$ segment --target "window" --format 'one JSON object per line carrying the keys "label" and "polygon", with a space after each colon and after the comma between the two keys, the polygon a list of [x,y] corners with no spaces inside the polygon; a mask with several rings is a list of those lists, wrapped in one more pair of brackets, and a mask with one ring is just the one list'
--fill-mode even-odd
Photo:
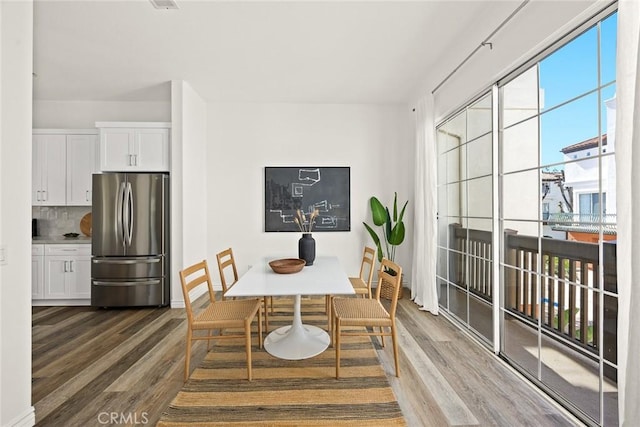
{"label": "window", "polygon": [[[600,215],[600,196],[597,192],[595,193],[579,194],[579,215]],[[606,214],[606,193],[602,193],[603,209],[603,214]]]}
{"label": "window", "polygon": [[486,343],[492,344],[494,339],[492,310],[494,302],[492,277],[490,273],[493,267],[492,245],[493,227],[493,154],[492,125],[493,109],[492,93],[488,93],[437,127],[438,177],[438,244],[437,279],[439,286],[439,302],[442,307]]}
{"label": "window", "polygon": [[[617,425],[617,290],[615,241],[616,234],[615,191],[615,121],[617,16],[615,4],[498,83],[489,92],[466,105],[437,126],[438,186],[438,246],[436,279],[441,307],[462,327],[498,350],[501,357],[588,424]],[[499,297],[493,293],[494,276],[499,283]],[[495,152],[498,163],[492,161]]]}
{"label": "window", "polygon": [[[498,172],[502,191],[498,196],[502,214],[499,221],[503,238],[501,272],[504,303],[501,308],[502,342],[500,353],[506,360],[569,407],[577,408],[576,414],[590,423],[617,425],[616,366],[616,324],[613,316],[605,323],[599,310],[604,306],[607,313],[617,313],[617,289],[605,280],[616,271],[607,271],[615,262],[615,245],[604,243],[615,238],[615,203],[606,208],[606,194],[615,195],[615,135],[608,132],[615,127],[615,66],[617,14],[613,13],[584,27],[579,34],[574,34],[555,50],[534,60],[524,70],[499,82],[500,94],[498,109],[502,117],[499,148],[502,160]],[[568,374],[572,365],[581,370],[580,380]],[[552,175],[558,178],[546,193],[544,184]]]}

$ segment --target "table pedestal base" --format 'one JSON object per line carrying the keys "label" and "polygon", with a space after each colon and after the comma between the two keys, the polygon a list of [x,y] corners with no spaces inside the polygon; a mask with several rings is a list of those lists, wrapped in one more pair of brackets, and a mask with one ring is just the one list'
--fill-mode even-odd
{"label": "table pedestal base", "polygon": [[294,305],[294,318],[291,326],[284,326],[273,331],[264,339],[264,347],[267,352],[276,357],[288,360],[297,360],[309,358],[318,355],[328,348],[330,341],[330,337],[326,331],[316,326],[302,324],[300,312],[300,296],[296,295]]}

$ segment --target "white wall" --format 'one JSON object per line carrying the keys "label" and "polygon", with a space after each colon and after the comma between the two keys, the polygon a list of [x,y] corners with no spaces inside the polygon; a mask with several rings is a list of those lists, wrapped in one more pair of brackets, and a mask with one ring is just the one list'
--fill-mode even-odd
{"label": "white wall", "polygon": [[6,265],[0,266],[0,426],[29,426],[35,423],[34,409],[31,405],[31,297],[30,284],[31,256],[29,232],[31,209],[30,191],[31,187],[31,126],[33,19],[33,5],[31,1],[0,2],[0,82],[0,243],[6,247]]}
{"label": "white wall", "polygon": [[167,102],[127,102],[105,101],[47,101],[39,100],[33,102],[33,128],[67,128],[86,129],[95,128],[95,121],[110,121],[171,122],[171,105],[169,99],[169,93],[167,93]]}
{"label": "white wall", "polygon": [[[317,255],[335,255],[339,257],[347,274],[358,275],[363,245],[372,243],[363,225],[363,221],[371,222],[368,201],[372,195],[377,195],[386,206],[392,203],[394,190],[398,192],[399,203],[411,198],[413,191],[413,114],[407,106],[376,105],[276,104],[233,104],[209,103],[208,108],[208,145],[207,166],[209,191],[207,232],[208,260],[215,263],[215,253],[232,246],[240,274],[263,256],[297,256],[297,243],[301,233],[264,233],[264,166],[349,166],[351,177],[351,232],[314,232]],[[396,253],[396,260],[403,266],[408,282],[411,269],[411,257],[413,221],[413,201],[409,200],[406,217],[407,237]]]}
{"label": "white wall", "polygon": [[180,81],[172,81],[172,138],[171,197],[172,201],[171,226],[171,263],[172,267],[171,280],[171,307],[184,307],[184,302],[178,272],[183,268],[205,258],[207,253],[207,199],[209,193],[207,187],[207,109],[206,104],[187,82]]}

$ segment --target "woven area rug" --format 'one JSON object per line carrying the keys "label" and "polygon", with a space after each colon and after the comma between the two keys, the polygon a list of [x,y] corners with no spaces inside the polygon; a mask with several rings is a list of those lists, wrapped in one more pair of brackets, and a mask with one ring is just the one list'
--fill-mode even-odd
{"label": "woven area rug", "polygon": [[[335,354],[332,346],[316,357],[298,361],[281,360],[270,355],[265,351],[253,346],[253,381],[246,381],[246,366],[243,342],[234,340],[217,341],[163,414],[157,426],[341,426],[406,426],[405,421],[369,337],[343,337],[341,357],[341,379],[335,380]],[[326,317],[324,313],[324,298],[303,299],[302,310],[303,322],[326,328]],[[270,317],[270,330],[291,323],[292,299],[275,299],[274,312]]]}

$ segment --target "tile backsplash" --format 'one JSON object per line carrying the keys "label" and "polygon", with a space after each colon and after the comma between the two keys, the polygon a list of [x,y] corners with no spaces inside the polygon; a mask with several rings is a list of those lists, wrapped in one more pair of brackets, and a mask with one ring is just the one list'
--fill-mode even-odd
{"label": "tile backsplash", "polygon": [[38,236],[61,236],[66,233],[74,232],[82,234],[80,230],[80,222],[83,216],[91,211],[91,207],[87,206],[32,206],[32,218],[38,219]]}

